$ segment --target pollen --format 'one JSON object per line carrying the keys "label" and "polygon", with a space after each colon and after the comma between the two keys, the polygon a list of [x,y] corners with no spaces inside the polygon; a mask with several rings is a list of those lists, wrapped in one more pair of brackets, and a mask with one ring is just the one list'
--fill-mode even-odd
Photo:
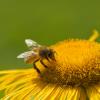
{"label": "pollen", "polygon": [[42,75],[43,75],[43,79],[48,82],[60,84],[65,85],[77,86],[81,85],[85,86],[94,84],[98,82],[100,82],[100,44],[94,41],[85,40],[73,39],[69,40],[65,40],[56,44],[50,47],[57,53],[55,53],[55,57],[56,61],[51,61],[49,64],[47,61],[43,61],[47,64],[48,68],[48,69],[45,70]]}

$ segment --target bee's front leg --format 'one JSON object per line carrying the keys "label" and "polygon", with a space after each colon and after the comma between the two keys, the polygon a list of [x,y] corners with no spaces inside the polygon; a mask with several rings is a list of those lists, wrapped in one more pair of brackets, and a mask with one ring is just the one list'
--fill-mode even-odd
{"label": "bee's front leg", "polygon": [[41,73],[39,69],[37,68],[36,63],[38,60],[39,62],[39,59],[37,60],[34,62],[33,61],[33,66],[36,71],[40,74]]}
{"label": "bee's front leg", "polygon": [[46,66],[42,59],[41,58],[40,63],[46,68],[48,68],[47,64]]}

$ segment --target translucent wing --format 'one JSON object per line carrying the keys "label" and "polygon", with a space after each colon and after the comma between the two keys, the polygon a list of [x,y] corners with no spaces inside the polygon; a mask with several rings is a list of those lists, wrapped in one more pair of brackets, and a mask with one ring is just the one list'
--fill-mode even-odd
{"label": "translucent wing", "polygon": [[40,45],[36,42],[30,39],[26,39],[25,41],[26,45],[30,48],[34,48],[41,47],[41,45]]}
{"label": "translucent wing", "polygon": [[33,56],[34,58],[37,54],[37,53],[33,51],[29,51],[27,52],[22,53],[16,57],[19,58],[23,58],[24,60],[25,61],[26,61],[32,57]]}

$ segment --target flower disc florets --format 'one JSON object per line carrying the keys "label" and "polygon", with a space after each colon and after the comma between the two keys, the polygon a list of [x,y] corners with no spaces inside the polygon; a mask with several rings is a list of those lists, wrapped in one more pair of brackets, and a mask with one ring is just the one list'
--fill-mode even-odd
{"label": "flower disc florets", "polygon": [[91,42],[87,40],[65,40],[50,47],[57,53],[55,53],[55,57],[56,61],[51,61],[51,63],[44,61],[47,64],[48,68],[48,69],[43,72],[43,79],[47,81],[52,83],[56,83],[66,85],[72,85],[70,86],[77,85],[85,85],[85,86],[89,84],[90,85],[94,84],[100,81],[100,44],[95,42]]}

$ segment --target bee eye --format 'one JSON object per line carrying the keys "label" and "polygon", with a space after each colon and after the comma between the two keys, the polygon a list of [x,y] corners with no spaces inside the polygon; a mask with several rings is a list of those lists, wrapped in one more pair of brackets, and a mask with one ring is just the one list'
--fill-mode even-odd
{"label": "bee eye", "polygon": [[54,51],[53,50],[49,50],[47,54],[47,56],[53,60],[55,60]]}
{"label": "bee eye", "polygon": [[50,49],[47,54],[49,58],[50,57],[51,59],[51,57],[53,54],[53,53]]}

